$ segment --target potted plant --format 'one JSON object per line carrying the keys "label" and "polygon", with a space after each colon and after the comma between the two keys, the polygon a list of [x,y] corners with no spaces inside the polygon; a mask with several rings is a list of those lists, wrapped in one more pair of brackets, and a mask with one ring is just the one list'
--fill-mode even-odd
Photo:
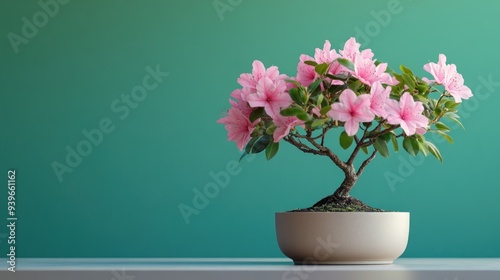
{"label": "potted plant", "polygon": [[[268,160],[276,156],[281,142],[285,141],[305,153],[327,157],[346,175],[333,193],[320,200],[311,207],[287,212],[276,213],[276,228],[279,247],[283,253],[298,263],[391,263],[405,251],[409,230],[409,212],[390,212],[369,206],[349,194],[368,164],[379,154],[384,157],[389,157],[389,146],[397,152],[400,146],[412,156],[431,154],[442,162],[442,157],[435,145],[426,139],[425,133],[436,133],[452,143],[452,138],[447,134],[451,129],[441,120],[445,118],[460,124],[457,109],[463,99],[469,99],[472,94],[453,64],[446,64],[446,55],[440,54],[438,63],[431,62],[424,65],[424,70],[431,74],[433,79],[421,78],[401,64],[399,74],[389,68],[387,64],[374,59],[371,49],[360,50],[360,45],[351,37],[339,52],[331,49],[330,43],[326,41],[323,49],[316,49],[314,56],[301,55],[295,78],[280,74],[276,66],[265,68],[262,62],[254,60],[252,73],[241,74],[237,81],[243,87],[233,91],[229,101],[232,106],[224,117],[218,120],[228,130],[228,140],[234,141],[239,149],[243,151],[242,157],[248,154],[264,152]],[[344,159],[339,156],[339,149],[349,150],[350,155]],[[326,136],[334,135],[338,140]]]}

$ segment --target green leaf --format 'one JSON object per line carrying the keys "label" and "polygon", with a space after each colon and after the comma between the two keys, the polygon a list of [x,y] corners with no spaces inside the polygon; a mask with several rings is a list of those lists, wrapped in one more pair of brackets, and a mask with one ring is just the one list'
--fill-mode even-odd
{"label": "green leaf", "polygon": [[449,100],[445,102],[444,106],[449,109],[452,110],[456,109],[460,104],[461,103],[456,103],[452,100]]}
{"label": "green leaf", "polygon": [[441,131],[437,130],[438,131],[434,131],[432,132],[436,133],[446,140],[451,144],[453,144],[453,140],[452,137],[445,133]]}
{"label": "green leaf", "polygon": [[361,150],[366,154],[368,154],[368,149],[365,145],[365,147],[362,147]]}
{"label": "green leaf", "polygon": [[307,121],[310,120],[310,116],[305,112],[300,112],[302,113],[299,113],[295,116],[299,119],[303,121]]}
{"label": "green leaf", "polygon": [[398,152],[399,148],[399,145],[398,144],[396,135],[391,133],[391,139],[393,146],[395,152]]}
{"label": "green leaf", "polygon": [[249,117],[250,122],[252,122],[252,123],[259,118],[263,116],[264,112],[265,112],[263,107],[256,108],[258,109],[253,110]]}
{"label": "green leaf", "polygon": [[387,134],[384,134],[378,137],[381,139],[385,141],[386,142],[388,142],[391,138],[391,134],[389,133],[385,133]]}
{"label": "green leaf", "polygon": [[396,73],[393,74],[393,76],[401,83],[399,84],[404,84],[404,80],[402,76],[403,75],[400,75]]}
{"label": "green leaf", "polygon": [[321,102],[322,103],[324,99],[324,95],[322,93],[318,95],[317,98],[316,102],[316,106],[319,106],[317,107],[321,106]]}
{"label": "green leaf", "polygon": [[429,149],[429,152],[437,158],[441,162],[443,162],[443,159],[439,151],[436,146],[432,143],[428,141],[426,141],[426,143]]}
{"label": "green leaf", "polygon": [[400,67],[401,71],[405,74],[407,74],[411,76],[414,76],[413,72],[408,68],[403,65],[400,65]]}
{"label": "green leaf", "polygon": [[447,118],[453,121],[459,125],[460,126],[465,130],[465,128],[461,122],[456,118],[447,116]]}
{"label": "green leaf", "polygon": [[299,90],[299,88],[292,88],[289,90],[289,94],[292,100],[296,103],[300,105],[305,105],[302,102]]}
{"label": "green leaf", "polygon": [[347,75],[343,74],[326,74],[326,77],[336,80],[346,81],[349,77]]}
{"label": "green leaf", "polygon": [[309,119],[311,118],[302,108],[298,107],[289,107],[291,108],[287,108],[280,111],[280,114],[283,116],[295,116],[299,119],[305,121],[311,120]]}
{"label": "green leaf", "polygon": [[273,158],[275,156],[279,149],[279,142],[271,142],[266,148],[265,152],[267,160],[269,160]]}
{"label": "green leaf", "polygon": [[315,91],[316,90],[323,80],[324,79],[317,79],[317,80],[310,84],[308,88],[309,92],[311,93]]}
{"label": "green leaf", "polygon": [[431,99],[433,98],[429,99],[429,101],[431,108],[435,108],[437,104],[437,100],[435,99]]}
{"label": "green leaf", "polygon": [[349,80],[347,83],[349,88],[354,91],[357,92],[359,88],[363,85],[361,81],[357,80]]}
{"label": "green leaf", "polygon": [[417,155],[419,150],[418,143],[413,137],[405,137],[403,141],[403,146],[404,148],[410,155],[415,156]]}
{"label": "green leaf", "polygon": [[239,160],[241,163],[241,160],[248,154],[244,151],[240,157]]}
{"label": "green leaf", "polygon": [[417,99],[421,102],[425,104],[428,103],[428,99],[426,97],[419,94],[415,96],[417,97]]}
{"label": "green leaf", "polygon": [[379,138],[376,138],[374,142],[374,146],[375,148],[381,155],[382,156],[387,158],[389,155],[388,146],[387,148],[387,143],[383,140]]}
{"label": "green leaf", "polygon": [[343,149],[347,149],[352,145],[353,141],[354,138],[352,136],[348,136],[346,132],[344,131],[342,131],[339,138],[340,144]]}
{"label": "green leaf", "polygon": [[288,108],[281,110],[280,114],[284,116],[296,116],[301,113],[305,113],[305,111],[301,108],[295,107],[291,107],[289,108]]}
{"label": "green leaf", "polygon": [[327,114],[331,109],[331,105],[327,106],[325,106],[321,108],[320,113],[322,116]]}
{"label": "green leaf", "polygon": [[426,84],[417,84],[416,87],[418,90],[420,94],[424,94],[429,88],[430,87]]}
{"label": "green leaf", "polygon": [[310,127],[314,129],[321,128],[322,128],[326,120],[324,119],[314,119],[311,123]]}
{"label": "green leaf", "polygon": [[319,64],[317,62],[313,61],[305,61],[304,63],[311,66],[316,66]]}
{"label": "green leaf", "polygon": [[299,104],[303,105],[306,104],[309,98],[309,97],[306,92],[305,89],[301,88],[299,88],[299,97],[301,102]]}
{"label": "green leaf", "polygon": [[356,70],[355,69],[355,65],[350,60],[343,58],[338,58],[337,61],[343,66],[347,68],[352,71]]}
{"label": "green leaf", "polygon": [[460,117],[459,115],[454,112],[446,112],[444,116],[448,118],[454,118],[459,119]]}
{"label": "green leaf", "polygon": [[419,151],[423,153],[425,157],[426,156],[427,156],[429,152],[429,149],[425,141],[423,140],[425,139],[420,138],[416,140],[418,141],[417,142],[419,146]]}
{"label": "green leaf", "polygon": [[403,77],[402,75],[405,84],[411,89],[415,89],[416,84],[415,83],[414,79],[412,78],[414,77],[406,73],[403,73]]}
{"label": "green leaf", "polygon": [[[339,94],[344,90],[348,88],[347,84],[342,84],[344,85],[332,85],[328,88],[328,92],[332,93],[333,94]],[[348,82],[350,82],[349,80]]]}
{"label": "green leaf", "polygon": [[256,137],[254,137],[250,139],[250,140],[247,144],[245,148],[245,154],[250,154],[252,150],[252,148],[257,141],[258,140],[260,139],[260,136]]}
{"label": "green leaf", "polygon": [[434,113],[437,117],[438,116],[442,113],[442,109],[438,107],[436,109],[435,107]]}
{"label": "green leaf", "polygon": [[272,123],[267,127],[266,132],[266,134],[272,135],[276,129],[278,127],[273,123]]}
{"label": "green leaf", "polygon": [[265,135],[255,142],[251,149],[251,153],[259,153],[263,151],[273,140],[272,136],[270,135]]}
{"label": "green leaf", "polygon": [[322,101],[321,106],[322,108],[326,107],[330,107],[331,106],[328,99],[326,98]]}
{"label": "green leaf", "polygon": [[450,128],[444,124],[440,122],[437,122],[435,125],[437,129],[441,131],[446,132],[450,131]]}
{"label": "green leaf", "polygon": [[329,66],[327,63],[321,63],[323,64],[319,64],[315,66],[315,72],[319,74],[318,75],[322,76],[327,70]]}

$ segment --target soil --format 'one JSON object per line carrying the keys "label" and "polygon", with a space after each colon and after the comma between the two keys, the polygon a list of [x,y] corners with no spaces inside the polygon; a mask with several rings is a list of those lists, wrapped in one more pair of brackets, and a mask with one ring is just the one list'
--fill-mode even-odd
{"label": "soil", "polygon": [[290,212],[384,212],[386,211],[381,209],[372,207],[367,205],[361,201],[353,197],[338,197],[331,195],[322,199],[312,206],[307,208],[291,210]]}

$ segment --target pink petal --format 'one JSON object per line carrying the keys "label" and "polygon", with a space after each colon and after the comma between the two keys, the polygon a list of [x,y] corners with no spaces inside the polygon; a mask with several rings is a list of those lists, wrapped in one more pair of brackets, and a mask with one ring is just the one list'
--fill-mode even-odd
{"label": "pink petal", "polygon": [[262,77],[264,78],[260,79],[256,86],[257,92],[262,93],[264,93],[264,95],[268,95],[266,93],[270,91],[274,90],[274,84],[272,80],[267,77]]}
{"label": "pink petal", "polygon": [[345,130],[348,136],[354,136],[357,132],[359,128],[359,123],[355,121],[352,119],[351,119],[344,123]]}
{"label": "pink petal", "polygon": [[442,66],[446,65],[446,61],[447,59],[445,55],[443,54],[439,54],[438,65]]}
{"label": "pink petal", "polygon": [[339,97],[339,101],[344,104],[345,104],[349,107],[353,107],[357,97],[355,93],[350,89],[347,89],[343,91]]}
{"label": "pink petal", "polygon": [[264,64],[260,61],[259,60],[255,60],[252,64],[253,67],[252,74],[255,80],[258,81],[265,75],[265,71],[266,71]]}
{"label": "pink petal", "polygon": [[252,75],[247,73],[243,73],[245,74],[241,74],[237,81],[242,87],[250,87],[254,88],[256,84],[254,80],[253,79]]}
{"label": "pink petal", "polygon": [[366,107],[356,112],[356,115],[353,119],[358,122],[368,122],[373,121],[374,117],[374,114],[369,110]]}
{"label": "pink petal", "polygon": [[421,134],[419,135],[424,135],[427,131],[427,129],[423,127],[420,127],[416,129],[416,133]]}
{"label": "pink petal", "polygon": [[407,121],[402,120],[400,123],[400,125],[403,130],[407,136],[413,135],[414,134],[414,130],[413,133],[411,131],[406,122]]}
{"label": "pink petal", "polygon": [[278,67],[274,66],[272,66],[268,68],[265,74],[265,76],[271,79],[272,80],[276,80],[279,76],[279,74]]}
{"label": "pink petal", "polygon": [[328,113],[329,116],[336,120],[342,121],[346,121],[352,118],[352,117],[351,113],[349,109],[345,104],[339,103],[335,103],[331,105],[331,109]]}

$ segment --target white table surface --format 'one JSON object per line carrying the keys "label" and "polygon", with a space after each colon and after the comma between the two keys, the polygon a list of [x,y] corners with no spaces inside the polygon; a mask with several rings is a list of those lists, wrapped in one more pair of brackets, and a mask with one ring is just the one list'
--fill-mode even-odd
{"label": "white table surface", "polygon": [[447,259],[417,258],[400,258],[391,265],[343,265],[295,266],[289,259],[281,258],[245,258],[229,259],[219,258],[215,259],[203,258],[182,259],[164,258],[140,259],[91,258],[85,259],[18,259],[14,273],[7,270],[6,258],[1,260],[3,264],[0,270],[0,280],[23,280],[27,279],[40,280],[81,280],[85,279],[100,280],[147,280],[166,279],[170,280],[179,279],[228,279],[243,280],[247,279],[306,280],[351,280],[361,280],[365,279],[374,280],[389,280],[394,279],[409,280],[420,279],[433,280],[463,280],[467,279],[476,280],[489,279],[500,280],[500,258],[467,258]]}

